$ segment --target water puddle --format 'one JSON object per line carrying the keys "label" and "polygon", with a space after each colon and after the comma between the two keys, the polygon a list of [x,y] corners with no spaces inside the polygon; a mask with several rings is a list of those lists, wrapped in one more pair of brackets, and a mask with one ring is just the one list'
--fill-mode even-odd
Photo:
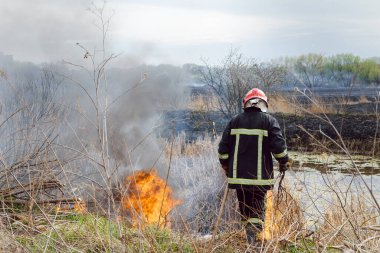
{"label": "water puddle", "polygon": [[308,170],[316,170],[324,174],[329,173],[336,172],[344,174],[354,174],[359,172],[363,175],[380,175],[380,158],[372,158],[374,157],[356,155],[351,157],[351,158],[346,155],[340,154],[325,154],[327,153],[317,154],[307,153],[291,152],[290,155],[294,160],[294,169],[303,171]]}
{"label": "water puddle", "polygon": [[374,202],[369,191],[372,191],[377,201],[380,201],[380,158],[375,158],[367,156],[358,156],[356,155],[351,158],[347,156],[339,154],[327,154],[325,153],[319,154],[291,152],[290,155],[295,161],[292,169],[286,173],[286,181],[288,188],[290,188],[293,195],[300,200],[301,207],[308,222],[310,228],[322,220],[324,214],[328,209],[337,204],[337,198],[352,199],[358,199],[369,206],[373,206]]}

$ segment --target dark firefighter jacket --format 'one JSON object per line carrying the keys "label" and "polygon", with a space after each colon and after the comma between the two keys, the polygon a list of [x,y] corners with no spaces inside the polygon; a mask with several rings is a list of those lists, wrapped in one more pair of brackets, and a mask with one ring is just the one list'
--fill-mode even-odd
{"label": "dark firefighter jacket", "polygon": [[242,186],[270,186],[274,185],[273,170],[273,164],[272,155],[277,159],[279,163],[283,164],[288,161],[287,148],[278,123],[274,117],[255,108],[248,108],[242,113],[234,117],[229,123],[223,133],[218,149],[220,162],[223,165],[228,165],[228,182],[230,188],[239,188]]}

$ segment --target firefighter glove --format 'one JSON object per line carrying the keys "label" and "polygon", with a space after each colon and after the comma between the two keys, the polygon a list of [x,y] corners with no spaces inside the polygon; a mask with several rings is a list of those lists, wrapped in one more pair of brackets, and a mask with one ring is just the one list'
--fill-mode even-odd
{"label": "firefighter glove", "polygon": [[290,169],[293,163],[293,161],[290,157],[287,162],[282,164],[279,164],[279,170],[280,172],[284,172],[289,169]]}
{"label": "firefighter glove", "polygon": [[281,172],[285,172],[287,169],[286,163],[282,164],[279,164],[279,171]]}

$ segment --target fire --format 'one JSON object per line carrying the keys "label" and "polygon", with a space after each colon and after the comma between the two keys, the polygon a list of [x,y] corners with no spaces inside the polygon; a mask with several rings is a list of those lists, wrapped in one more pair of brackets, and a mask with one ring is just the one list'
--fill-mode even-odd
{"label": "fire", "polygon": [[75,212],[75,213],[79,214],[83,214],[87,213],[87,207],[85,202],[79,199],[80,200],[76,201],[73,207],[73,208]]}
{"label": "fire", "polygon": [[270,240],[274,238],[279,238],[284,235],[296,235],[295,231],[298,229],[304,227],[300,221],[304,220],[300,206],[298,201],[293,198],[289,193],[285,192],[283,193],[284,195],[279,199],[278,193],[272,190],[267,192],[266,201],[266,208],[264,224],[264,228],[261,234],[260,233],[260,238],[266,240]]}
{"label": "fire", "polygon": [[278,223],[281,219],[281,213],[275,208],[274,207],[274,197],[273,190],[271,190],[267,192],[266,199],[266,207],[264,225],[263,231],[260,234],[261,239],[267,240],[271,239],[273,234],[278,234],[279,232],[279,227]]}
{"label": "fire", "polygon": [[79,198],[75,198],[75,201],[67,203],[61,203],[57,206],[55,208],[57,212],[62,213],[74,212],[76,214],[83,214],[87,213],[87,207],[85,202]]}
{"label": "fire", "polygon": [[166,182],[158,176],[156,170],[151,170],[149,171],[140,171],[124,178],[124,183],[127,188],[126,194],[122,198],[121,200],[123,208],[132,219],[132,223],[135,225],[140,222],[144,224],[157,224],[161,226],[168,226],[167,217],[171,210],[177,205],[182,202],[173,198],[173,192]]}

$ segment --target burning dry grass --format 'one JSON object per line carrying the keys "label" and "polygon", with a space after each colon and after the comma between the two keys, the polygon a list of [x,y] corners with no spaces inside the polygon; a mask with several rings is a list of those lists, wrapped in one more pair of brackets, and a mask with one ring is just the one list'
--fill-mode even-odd
{"label": "burning dry grass", "polygon": [[174,198],[172,189],[165,181],[158,176],[156,170],[148,170],[146,171],[139,171],[125,178],[124,183],[126,190],[121,200],[123,208],[131,220],[131,223],[135,226],[149,224],[156,224],[159,226],[168,226],[169,224],[167,219],[170,212],[175,206],[181,203],[181,201]]}
{"label": "burning dry grass", "polygon": [[[210,137],[190,143],[180,136],[174,140],[172,149],[167,142],[167,154],[173,154],[171,178],[175,178],[176,183],[163,181],[154,171],[143,171],[125,178],[125,194],[121,200],[126,211],[114,214],[125,217],[118,222],[92,213],[82,214],[61,214],[47,213],[49,216],[35,215],[34,223],[26,224],[9,216],[8,222],[3,219],[7,231],[30,252],[65,252],[69,251],[94,252],[108,252],[112,249],[116,252],[195,252],[199,253],[214,252],[245,252],[250,246],[246,244],[244,230],[240,223],[239,213],[235,195],[233,191],[229,193],[218,233],[211,245],[210,235],[221,204],[220,200],[223,187],[223,175],[220,169],[215,151],[217,142],[213,142]],[[349,249],[374,253],[380,244],[378,213],[356,198],[343,207],[338,203],[332,203],[320,217],[322,222],[314,230],[306,229],[305,208],[295,193],[292,185],[287,184],[286,192],[280,196],[275,190],[268,195],[267,207],[261,252],[311,252]],[[165,223],[165,217],[171,213],[171,228],[156,225]],[[134,220],[143,221],[144,226],[133,226]],[[174,186],[163,191],[167,183]],[[178,198],[183,202],[179,206]],[[147,200],[147,205],[143,204],[143,200]],[[168,194],[164,198],[164,191]],[[172,196],[176,191],[176,198]]]}
{"label": "burning dry grass", "polygon": [[285,190],[280,192],[271,190],[267,194],[267,200],[265,218],[265,224],[264,229],[262,234],[262,238],[267,241],[274,240],[282,240],[295,241],[305,227],[303,215],[299,200],[296,199],[290,194]]}

